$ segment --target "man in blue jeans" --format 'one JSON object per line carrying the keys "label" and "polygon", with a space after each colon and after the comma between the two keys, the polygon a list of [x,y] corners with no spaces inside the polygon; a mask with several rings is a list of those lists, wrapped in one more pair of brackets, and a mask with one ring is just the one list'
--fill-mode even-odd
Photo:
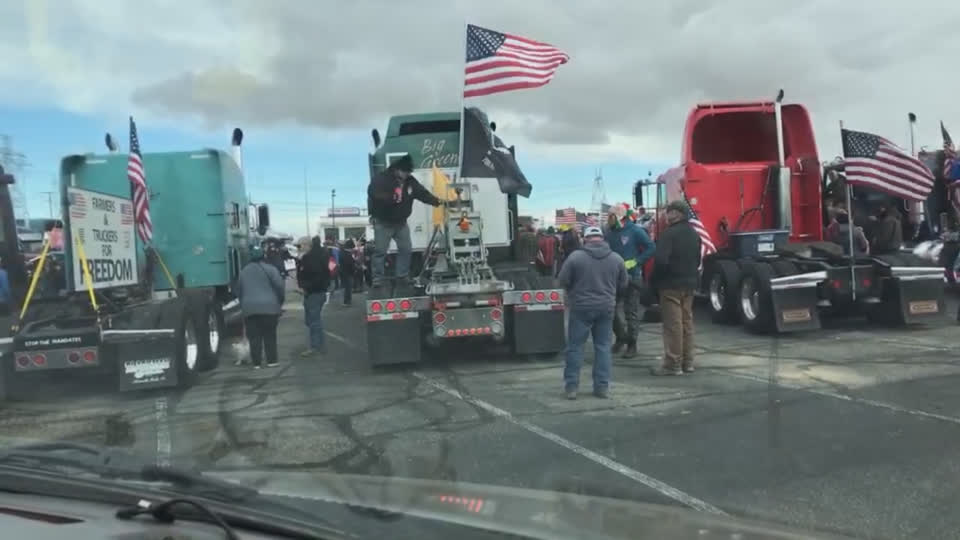
{"label": "man in blue jeans", "polygon": [[322,321],[322,310],[331,281],[329,266],[331,254],[323,244],[319,236],[314,236],[310,250],[302,256],[297,266],[297,282],[304,296],[304,309],[305,323],[308,328],[309,336],[309,345],[301,356],[311,356],[316,353],[321,353],[325,351],[325,339]]}
{"label": "man in blue jeans", "polygon": [[397,250],[395,279],[402,284],[408,280],[412,247],[407,220],[411,214],[414,199],[437,207],[443,203],[412,176],[413,162],[408,153],[393,163],[383,171],[372,178],[368,188],[368,211],[374,227],[374,252],[372,258],[373,288],[383,285],[385,270],[385,259],[391,240],[396,242]]}
{"label": "man in blue jeans", "polygon": [[593,395],[599,398],[608,398],[612,359],[613,322],[618,290],[624,289],[628,283],[628,277],[623,258],[614,252],[604,240],[603,233],[598,227],[589,227],[584,231],[584,246],[568,255],[560,271],[558,279],[567,292],[567,303],[570,309],[569,314],[564,384],[567,399],[576,399],[586,340],[592,334],[594,347],[593,378]]}

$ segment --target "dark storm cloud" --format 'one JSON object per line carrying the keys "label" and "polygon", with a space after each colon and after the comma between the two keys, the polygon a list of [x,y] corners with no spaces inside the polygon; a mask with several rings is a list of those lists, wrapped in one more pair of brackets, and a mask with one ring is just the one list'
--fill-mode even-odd
{"label": "dark storm cloud", "polygon": [[458,106],[464,21],[543,40],[564,48],[573,58],[546,88],[485,97],[475,102],[496,118],[501,115],[529,141],[603,146],[613,135],[677,140],[688,107],[700,100],[771,98],[779,88],[787,89],[788,100],[807,104],[814,113],[819,135],[829,133],[841,118],[899,137],[908,109],[931,121],[951,104],[957,78],[943,68],[950,59],[947,32],[960,14],[960,5],[929,0],[840,4],[828,1],[788,2],[760,0],[641,2],[636,0],[589,3],[537,1],[513,2],[252,2],[221,3],[225,16],[260,26],[252,41],[266,35],[275,44],[265,72],[245,72],[243,59],[222,59],[205,69],[163,77],[134,91],[135,102],[160,112],[197,114],[212,123],[269,125],[289,122],[325,128],[363,128],[381,124],[389,114]]}

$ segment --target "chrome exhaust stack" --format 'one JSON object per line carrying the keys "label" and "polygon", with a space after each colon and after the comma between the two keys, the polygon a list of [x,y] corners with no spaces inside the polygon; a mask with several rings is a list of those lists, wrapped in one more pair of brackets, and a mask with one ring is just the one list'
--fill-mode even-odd
{"label": "chrome exhaust stack", "polygon": [[785,166],[785,148],[782,115],[782,102],[785,92],[781,89],[776,98],[774,105],[777,141],[778,161],[778,168],[771,174],[775,174],[776,188],[776,228],[789,231],[792,229],[791,173],[790,169]]}
{"label": "chrome exhaust stack", "polygon": [[233,131],[231,141],[231,155],[240,170],[243,171],[242,158],[242,151],[241,147],[243,138],[243,133],[241,129],[235,128]]}

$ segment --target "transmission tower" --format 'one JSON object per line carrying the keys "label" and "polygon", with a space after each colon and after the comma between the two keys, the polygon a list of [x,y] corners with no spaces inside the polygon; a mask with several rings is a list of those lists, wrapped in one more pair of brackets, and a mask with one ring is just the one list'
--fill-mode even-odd
{"label": "transmission tower", "polygon": [[593,185],[593,190],[590,211],[597,212],[602,212],[602,205],[607,204],[604,184],[601,169],[597,169]]}
{"label": "transmission tower", "polygon": [[29,219],[29,215],[23,191],[21,188],[23,175],[21,173],[30,166],[29,162],[24,154],[15,150],[12,143],[12,138],[8,135],[0,135],[0,163],[8,173],[16,176],[19,181],[11,186],[11,195],[14,212],[17,220],[23,220],[24,224]]}

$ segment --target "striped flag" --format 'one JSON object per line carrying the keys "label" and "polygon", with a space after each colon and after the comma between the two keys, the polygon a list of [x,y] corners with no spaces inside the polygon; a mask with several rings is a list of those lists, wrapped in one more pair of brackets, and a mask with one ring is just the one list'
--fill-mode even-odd
{"label": "striped flag", "polygon": [[134,207],[134,218],[137,232],[142,242],[146,244],[150,243],[152,239],[152,225],[149,207],[149,194],[146,183],[144,167],[135,122],[130,116],[130,144],[127,171],[127,177],[130,182]]}
{"label": "striped flag", "polygon": [[690,211],[690,217],[688,221],[700,238],[701,241],[700,250],[701,259],[699,268],[702,272],[703,266],[703,262],[706,256],[716,252],[717,250],[710,234],[704,225],[699,219],[693,207],[688,204]]}
{"label": "striped flag", "polygon": [[960,215],[960,162],[957,158],[957,153],[951,137],[941,120],[941,130],[943,141],[944,158],[943,171],[943,178],[945,183],[948,187],[950,201],[956,212]]}
{"label": "striped flag", "polygon": [[565,209],[560,209],[556,210],[555,219],[555,223],[557,226],[562,225],[575,225],[577,220],[576,210],[573,208],[567,208]]}
{"label": "striped flag", "polygon": [[846,179],[849,184],[871,188],[899,198],[917,201],[924,201],[934,186],[934,177],[931,171],[920,161],[887,139],[873,134],[842,129],[842,140]]}
{"label": "striped flag", "polygon": [[464,98],[474,97],[520,89],[540,87],[550,82],[559,66],[569,61],[569,56],[561,50],[548,44],[509,34],[502,33],[469,24],[467,28]]}

